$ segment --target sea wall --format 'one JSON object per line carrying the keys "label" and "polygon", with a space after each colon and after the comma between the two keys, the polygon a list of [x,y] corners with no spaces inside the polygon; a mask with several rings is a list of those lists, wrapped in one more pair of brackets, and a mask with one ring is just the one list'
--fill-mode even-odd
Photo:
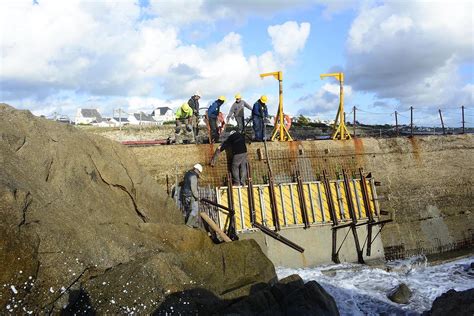
{"label": "sea wall", "polygon": [[[450,135],[407,138],[397,138],[377,139],[367,138],[344,141],[318,141],[272,142],[268,143],[268,155],[276,182],[284,182],[293,181],[295,170],[299,169],[304,181],[318,180],[324,170],[332,178],[336,178],[344,168],[357,178],[361,167],[382,184],[378,188],[380,206],[394,221],[384,226],[381,233],[386,258],[402,257],[419,253],[437,253],[452,250],[472,247],[474,238],[473,197],[474,165],[474,135]],[[211,145],[180,145],[173,146],[137,147],[132,149],[141,164],[150,172],[157,182],[168,189],[179,180],[185,171],[198,162],[205,165],[201,185],[212,187],[225,184],[227,169],[225,153],[220,158],[219,164],[213,168],[207,165],[215,147]],[[254,183],[264,183],[268,177],[268,167],[263,143],[253,143],[248,146]]]}

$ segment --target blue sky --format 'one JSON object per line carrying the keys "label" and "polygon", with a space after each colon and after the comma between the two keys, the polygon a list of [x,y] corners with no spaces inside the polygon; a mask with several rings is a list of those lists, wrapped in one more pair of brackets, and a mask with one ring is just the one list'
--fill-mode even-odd
{"label": "blue sky", "polygon": [[276,112],[278,84],[273,78],[259,79],[258,73],[282,70],[284,74],[284,109],[292,115],[303,114],[324,119],[334,119],[338,103],[338,83],[331,79],[319,80],[319,74],[331,71],[343,71],[345,75],[345,101],[347,113],[357,106],[359,121],[370,123],[392,123],[395,109],[407,116],[409,107],[415,107],[415,124],[439,126],[438,109],[442,108],[448,126],[460,125],[460,105],[466,106],[466,121],[474,121],[474,66],[473,1],[407,1],[403,0],[385,1],[272,0],[264,1],[235,0],[111,1],[7,0],[0,3],[1,36],[0,101],[36,114],[51,115],[55,112],[73,117],[78,107],[97,107],[106,116],[119,107],[129,112],[141,110],[149,112],[156,106],[177,107],[197,90],[202,91],[202,106],[222,95],[228,96],[224,112],[230,107],[235,93],[240,92],[249,103],[253,103],[262,93],[269,96],[271,112]]}

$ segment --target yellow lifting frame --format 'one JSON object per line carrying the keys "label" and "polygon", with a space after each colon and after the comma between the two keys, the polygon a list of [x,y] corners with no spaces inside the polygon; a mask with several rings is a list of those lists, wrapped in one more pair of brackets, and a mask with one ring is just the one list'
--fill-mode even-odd
{"label": "yellow lifting frame", "polygon": [[274,130],[273,130],[271,139],[273,142],[279,133],[279,141],[293,141],[293,140],[288,130],[285,126],[284,122],[283,101],[283,91],[282,84],[283,78],[282,71],[267,73],[260,74],[261,79],[268,76],[272,76],[279,81],[279,105],[277,115],[277,120],[275,123]]}
{"label": "yellow lifting frame", "polygon": [[326,77],[335,77],[339,81],[340,85],[340,99],[338,111],[334,122],[333,129],[332,139],[338,139],[342,140],[351,139],[350,134],[345,124],[344,101],[343,90],[344,74],[341,72],[337,73],[321,74],[319,78],[323,79]]}

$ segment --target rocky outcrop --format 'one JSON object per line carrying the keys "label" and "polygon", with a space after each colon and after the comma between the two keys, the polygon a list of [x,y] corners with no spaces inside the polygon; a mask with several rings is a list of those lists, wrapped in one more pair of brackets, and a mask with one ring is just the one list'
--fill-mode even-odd
{"label": "rocky outcrop", "polygon": [[441,316],[442,315],[474,315],[474,289],[458,292],[454,290],[450,290],[437,298],[433,302],[431,310],[423,313],[423,315]]}
{"label": "rocky outcrop", "polygon": [[399,304],[408,304],[410,299],[412,295],[412,292],[405,283],[401,283],[388,294],[387,297],[392,301]]}
{"label": "rocky outcrop", "polygon": [[71,126],[60,124],[36,117],[27,111],[18,111],[7,105],[0,104],[0,223],[0,261],[2,265],[0,297],[0,309],[16,313],[35,313],[67,311],[76,312],[120,313],[131,311],[151,313],[180,293],[211,293],[217,300],[232,302],[258,290],[266,289],[277,280],[274,267],[254,241],[243,241],[214,245],[205,233],[182,225],[182,216],[174,204],[147,173],[141,169],[133,155],[119,144],[101,137],[87,134]]}

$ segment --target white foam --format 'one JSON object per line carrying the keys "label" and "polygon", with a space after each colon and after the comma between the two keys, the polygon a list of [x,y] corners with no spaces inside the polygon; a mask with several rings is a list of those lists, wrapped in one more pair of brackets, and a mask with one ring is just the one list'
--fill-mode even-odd
{"label": "white foam", "polygon": [[[299,274],[305,282],[314,280],[321,284],[335,299],[341,315],[376,315],[382,313],[411,315],[420,313],[430,309],[435,298],[451,289],[459,291],[474,288],[474,275],[469,264],[474,261],[474,256],[438,265],[428,266],[425,256],[417,256],[404,260],[393,261],[387,264],[389,271],[379,268],[375,268],[365,265],[347,263],[321,266],[314,268],[301,269],[277,268],[278,277],[282,278],[292,274]],[[404,283],[414,292],[409,304],[401,305],[392,302],[387,298],[386,294],[400,283]]]}

